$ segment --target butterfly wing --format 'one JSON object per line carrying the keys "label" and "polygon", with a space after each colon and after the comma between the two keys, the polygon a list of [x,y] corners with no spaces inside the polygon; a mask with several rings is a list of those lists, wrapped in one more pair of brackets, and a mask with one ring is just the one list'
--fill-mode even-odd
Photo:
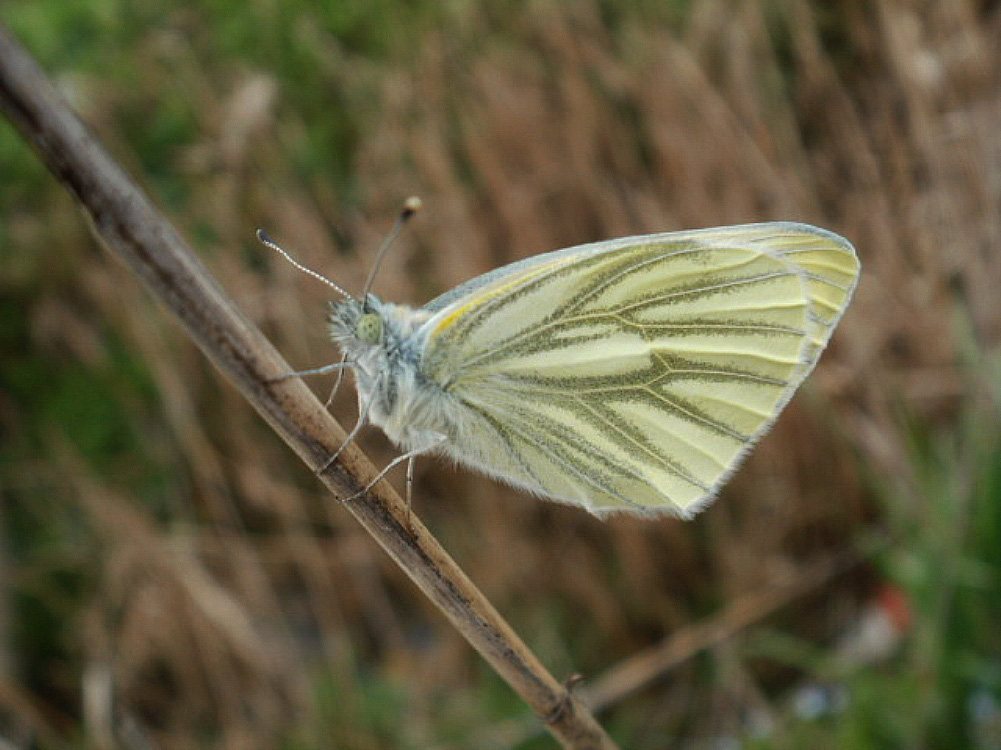
{"label": "butterfly wing", "polygon": [[602,512],[621,510],[689,515],[709,500],[753,443],[766,431],[820,355],[851,296],[858,276],[858,263],[851,245],[837,235],[800,224],[774,223],[635,237],[566,249],[516,263],[468,282],[426,306],[433,316],[425,325],[424,373],[454,396],[464,411],[460,432],[448,450],[455,458],[542,495]]}

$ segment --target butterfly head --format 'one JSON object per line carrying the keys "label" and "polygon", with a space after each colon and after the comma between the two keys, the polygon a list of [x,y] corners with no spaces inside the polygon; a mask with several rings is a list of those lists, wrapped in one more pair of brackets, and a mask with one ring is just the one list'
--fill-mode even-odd
{"label": "butterfly head", "polygon": [[370,350],[383,347],[386,334],[382,304],[378,299],[368,294],[363,301],[350,298],[335,302],[331,306],[328,320],[330,336],[348,357],[349,360],[355,360]]}
{"label": "butterfly head", "polygon": [[369,293],[363,301],[350,298],[335,302],[331,305],[328,322],[330,336],[346,356],[348,361],[357,363],[371,372],[383,371],[389,360],[401,357],[413,358],[418,355],[420,337],[415,335],[420,327],[430,316],[425,310],[384,302]]}

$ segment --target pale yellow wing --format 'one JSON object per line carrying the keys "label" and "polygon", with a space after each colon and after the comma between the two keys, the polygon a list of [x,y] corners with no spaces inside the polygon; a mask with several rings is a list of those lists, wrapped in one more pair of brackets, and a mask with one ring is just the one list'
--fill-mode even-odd
{"label": "pale yellow wing", "polygon": [[503,268],[463,286],[427,307],[434,315],[425,326],[424,373],[455,396],[466,410],[449,452],[459,460],[539,494],[601,512],[618,510],[690,514],[711,498],[754,441],[764,433],[817,360],[849,300],[857,278],[858,263],[851,245],[836,235],[804,225],[783,222],[629,238],[559,251]]}

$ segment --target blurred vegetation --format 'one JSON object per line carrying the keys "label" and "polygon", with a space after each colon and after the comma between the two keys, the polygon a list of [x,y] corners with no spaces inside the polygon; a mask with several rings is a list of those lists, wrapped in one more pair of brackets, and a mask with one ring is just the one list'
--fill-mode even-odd
{"label": "blurred vegetation", "polygon": [[[772,0],[530,2],[176,2],[7,0],[0,19],[37,57],[101,140],[169,214],[225,287],[297,367],[317,366],[335,356],[324,335],[325,290],[257,246],[253,230],[263,226],[305,263],[359,290],[374,250],[406,195],[419,194],[427,207],[379,273],[378,294],[414,305],[490,267],[557,247],[635,233],[771,219],[805,220],[840,232],[860,249],[864,275],[855,300],[814,376],[717,502],[693,522],[595,519],[429,461],[420,463],[415,509],[555,674],[594,677],[826,554],[856,553],[861,563],[607,708],[600,717],[623,747],[1001,748],[1001,138],[1001,6],[988,0],[931,0],[926,3]],[[0,124],[0,560],[0,737],[14,747],[480,748],[505,745],[495,730],[526,710],[228,387],[129,275],[99,249],[72,203],[5,123]],[[843,648],[887,588],[908,602],[899,647],[856,664]],[[797,702],[813,688],[834,697],[808,716]],[[395,453],[373,433],[363,442],[377,464]],[[344,389],[333,408],[350,425],[354,398]],[[522,747],[553,747],[540,737]]]}

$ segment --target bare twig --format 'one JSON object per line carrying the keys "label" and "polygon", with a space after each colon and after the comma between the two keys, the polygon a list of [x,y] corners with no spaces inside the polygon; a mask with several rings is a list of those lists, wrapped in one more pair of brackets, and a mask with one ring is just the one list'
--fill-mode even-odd
{"label": "bare twig", "polygon": [[[180,322],[206,355],[309,466],[318,470],[346,437],[343,430],[299,379],[271,382],[291,369],[255,326],[245,318],[189,250],[181,237],[106,153],[74,115],[37,65],[4,29],[0,28],[0,108],[46,165],[80,203],[105,247],[138,275],[149,290]],[[548,718],[547,728],[567,748],[609,749],[615,746],[586,709],[553,678],[426,529],[417,520],[408,521],[406,506],[385,481],[369,492],[345,503],[348,509],[538,716]],[[344,451],[339,463],[323,474],[323,481],[338,498],[351,498],[377,475],[374,468],[353,444]]]}

